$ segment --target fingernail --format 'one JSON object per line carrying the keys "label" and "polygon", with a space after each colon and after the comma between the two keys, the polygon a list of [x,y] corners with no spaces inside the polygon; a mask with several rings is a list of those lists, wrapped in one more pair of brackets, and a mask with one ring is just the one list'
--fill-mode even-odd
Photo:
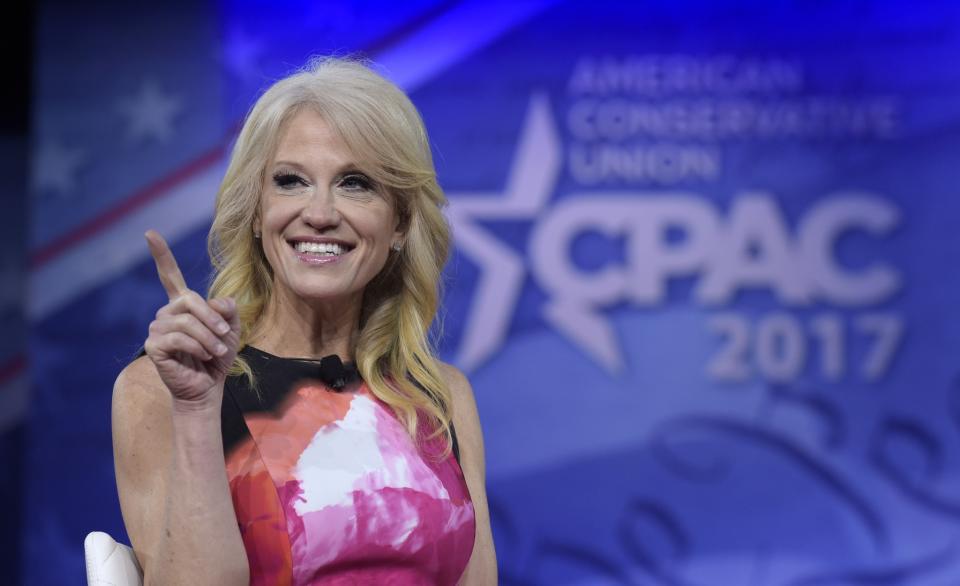
{"label": "fingernail", "polygon": [[220,343],[219,343],[215,346],[215,350],[218,356],[222,356],[223,355],[227,352],[227,348],[224,344]]}
{"label": "fingernail", "polygon": [[223,335],[229,332],[230,330],[230,326],[225,322],[220,322],[217,327],[217,330],[219,334]]}

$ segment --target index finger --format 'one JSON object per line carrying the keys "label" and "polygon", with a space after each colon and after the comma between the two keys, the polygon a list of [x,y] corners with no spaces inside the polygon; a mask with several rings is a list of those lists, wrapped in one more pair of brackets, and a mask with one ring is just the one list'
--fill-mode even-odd
{"label": "index finger", "polygon": [[185,281],[173,255],[167,243],[159,233],[153,230],[148,230],[145,235],[151,254],[155,262],[160,280],[171,301],[181,295],[188,290]]}

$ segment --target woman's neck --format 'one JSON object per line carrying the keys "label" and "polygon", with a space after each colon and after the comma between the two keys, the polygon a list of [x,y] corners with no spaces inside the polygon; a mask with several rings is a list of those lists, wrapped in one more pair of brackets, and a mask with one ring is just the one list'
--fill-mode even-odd
{"label": "woman's neck", "polygon": [[358,335],[361,303],[361,298],[316,301],[312,302],[280,293],[273,295],[267,304],[258,326],[251,335],[250,344],[277,356],[305,358],[320,358],[334,353],[345,361],[353,360],[353,349]]}

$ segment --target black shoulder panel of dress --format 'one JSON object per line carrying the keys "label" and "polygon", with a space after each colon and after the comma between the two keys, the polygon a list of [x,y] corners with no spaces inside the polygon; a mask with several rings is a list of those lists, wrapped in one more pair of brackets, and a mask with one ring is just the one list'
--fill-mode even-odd
{"label": "black shoulder panel of dress", "polygon": [[[323,381],[326,377],[321,371],[320,361],[278,357],[248,345],[239,352],[247,362],[254,374],[256,389],[252,388],[248,378],[242,375],[228,376],[225,382],[224,395],[221,410],[221,424],[225,455],[229,454],[232,448],[250,434],[243,414],[258,413],[274,413],[299,383],[309,381]],[[452,452],[459,465],[460,461],[459,447],[455,430],[451,422]],[[350,392],[359,382],[359,377],[353,377],[339,392]]]}

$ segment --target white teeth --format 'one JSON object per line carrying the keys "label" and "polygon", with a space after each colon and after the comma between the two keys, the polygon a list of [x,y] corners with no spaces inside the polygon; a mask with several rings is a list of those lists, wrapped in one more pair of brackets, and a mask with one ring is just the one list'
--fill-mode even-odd
{"label": "white teeth", "polygon": [[295,249],[299,252],[304,253],[309,253],[338,256],[344,253],[344,251],[341,245],[334,243],[319,243],[298,241],[295,245]]}

